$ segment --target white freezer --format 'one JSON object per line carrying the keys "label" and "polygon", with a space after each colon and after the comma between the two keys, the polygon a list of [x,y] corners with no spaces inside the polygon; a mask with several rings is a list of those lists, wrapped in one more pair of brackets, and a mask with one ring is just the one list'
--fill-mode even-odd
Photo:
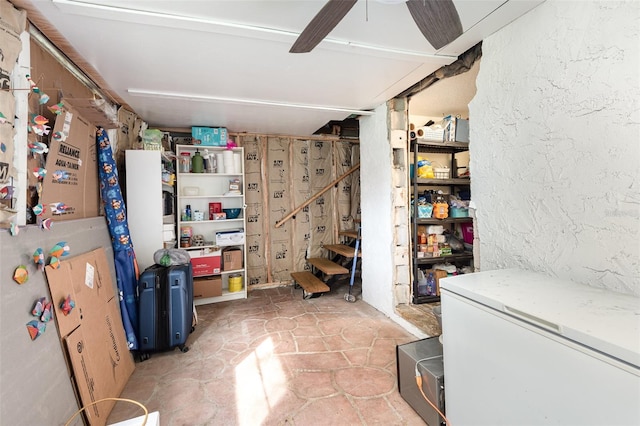
{"label": "white freezer", "polygon": [[452,425],[640,425],[640,298],[561,280],[526,271],[511,269],[476,273],[441,279],[446,414]]}

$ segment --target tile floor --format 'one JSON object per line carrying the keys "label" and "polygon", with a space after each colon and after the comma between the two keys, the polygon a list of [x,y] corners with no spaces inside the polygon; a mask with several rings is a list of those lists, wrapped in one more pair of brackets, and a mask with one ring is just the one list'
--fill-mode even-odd
{"label": "tile floor", "polygon": [[[353,288],[358,300],[353,304],[342,299],[349,286],[345,285],[335,285],[331,292],[319,298],[304,300],[300,289],[285,287],[251,291],[247,300],[226,302],[198,307],[199,324],[186,342],[191,349],[183,354],[179,350],[151,355],[150,360],[136,363],[136,369],[120,397],[140,401],[150,412],[159,410],[161,426],[194,425],[425,425],[422,420],[398,393],[396,375],[396,345],[418,340],[387,317],[361,300],[359,288]],[[141,415],[140,407],[118,401],[107,422],[113,423]]]}

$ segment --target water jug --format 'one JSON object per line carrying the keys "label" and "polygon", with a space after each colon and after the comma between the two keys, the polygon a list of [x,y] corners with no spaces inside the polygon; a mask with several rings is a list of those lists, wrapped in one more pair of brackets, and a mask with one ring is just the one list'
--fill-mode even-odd
{"label": "water jug", "polygon": [[191,160],[191,164],[192,172],[195,173],[203,173],[204,171],[204,165],[203,158],[198,150],[197,149]]}
{"label": "water jug", "polygon": [[423,271],[421,269],[417,269],[418,292],[419,297],[420,296],[425,296],[429,295],[427,287],[427,280],[425,276]]}

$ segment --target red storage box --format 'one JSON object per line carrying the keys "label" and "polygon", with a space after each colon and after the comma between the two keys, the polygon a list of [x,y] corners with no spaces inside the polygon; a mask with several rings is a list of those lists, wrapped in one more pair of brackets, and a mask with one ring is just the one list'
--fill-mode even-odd
{"label": "red storage box", "polygon": [[206,249],[201,249],[197,250],[188,250],[193,268],[193,276],[198,277],[219,274],[221,270],[221,250],[213,251]]}

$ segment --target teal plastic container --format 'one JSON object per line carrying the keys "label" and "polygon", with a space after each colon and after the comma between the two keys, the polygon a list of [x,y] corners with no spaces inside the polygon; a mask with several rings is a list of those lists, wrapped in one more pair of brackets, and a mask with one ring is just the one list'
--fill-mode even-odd
{"label": "teal plastic container", "polygon": [[464,218],[469,216],[468,211],[468,209],[464,208],[460,208],[452,207],[450,210],[450,217],[455,218]]}

